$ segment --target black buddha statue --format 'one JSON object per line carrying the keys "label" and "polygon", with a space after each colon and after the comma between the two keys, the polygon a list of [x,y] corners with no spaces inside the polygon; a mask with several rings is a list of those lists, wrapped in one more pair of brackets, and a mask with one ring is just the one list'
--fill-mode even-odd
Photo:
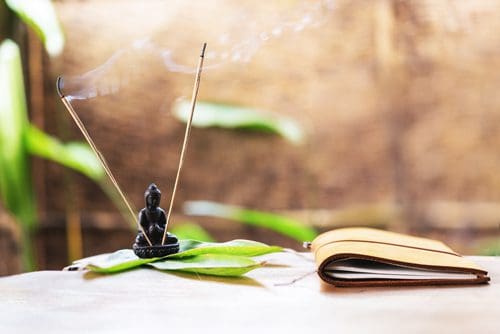
{"label": "black buddha statue", "polygon": [[[139,230],[133,246],[134,253],[141,258],[145,258],[160,257],[179,252],[179,246],[178,239],[172,234],[168,232],[165,239],[165,242],[162,246],[162,240],[165,229],[166,221],[165,211],[161,208],[159,206],[161,198],[161,192],[155,184],[151,184],[145,192],[145,197],[146,207],[141,210],[139,214],[139,223],[143,230]],[[145,232],[147,235],[147,239],[144,234]],[[148,239],[150,241],[152,245],[149,244]]]}

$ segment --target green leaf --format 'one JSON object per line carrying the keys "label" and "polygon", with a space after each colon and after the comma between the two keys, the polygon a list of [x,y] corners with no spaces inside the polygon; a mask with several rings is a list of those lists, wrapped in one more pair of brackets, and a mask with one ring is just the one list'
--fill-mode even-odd
{"label": "green leaf", "polygon": [[177,224],[168,230],[174,234],[180,239],[192,239],[209,242],[214,242],[215,240],[213,238],[204,228],[197,224],[193,223],[183,223],[181,224]]}
{"label": "green leaf", "polygon": [[[290,118],[279,115],[243,107],[215,103],[201,102],[197,102],[196,107],[196,111],[193,117],[192,125],[196,127],[216,127],[232,129],[240,129],[252,131],[275,133],[280,135],[293,143],[298,144],[304,141],[304,134],[302,129],[298,123]],[[183,122],[187,122],[190,112],[190,102],[181,99],[176,101],[173,106],[172,111],[175,117]]]}
{"label": "green leaf", "polygon": [[28,123],[26,103],[20,53],[18,46],[12,40],[6,40],[0,46],[0,91],[3,95],[0,99],[0,192],[7,208],[17,215],[22,215],[25,195],[28,195],[26,202],[30,198],[32,193],[27,154],[25,147],[25,132]]}
{"label": "green leaf", "polygon": [[25,139],[28,122],[21,57],[19,48],[16,43],[10,40],[6,40],[0,44],[0,90],[1,94],[0,103],[0,197],[4,205],[16,218],[22,227],[24,240],[23,245],[23,256],[26,269],[32,269],[33,265],[30,240],[32,228],[36,223],[36,208],[29,167],[28,156],[25,145]]}
{"label": "green leaf", "polygon": [[175,259],[204,254],[224,254],[250,257],[264,255],[270,253],[282,251],[282,248],[277,246],[270,246],[260,242],[248,240],[239,239],[221,243],[202,242],[195,240],[180,240],[180,252],[178,253],[167,256],[167,258]]}
{"label": "green leaf", "polygon": [[96,181],[100,181],[105,175],[104,169],[101,167],[100,163],[91,149],[88,145],[82,142],[72,142],[64,144],[57,139],[47,134],[32,125],[27,128],[27,148],[31,153],[58,163],[64,166],[75,170]]}
{"label": "green leaf", "polygon": [[262,263],[258,262],[246,257],[233,255],[221,254],[204,254],[175,260],[169,259],[147,264],[150,266],[160,270],[175,271],[188,272],[207,275],[222,276],[240,276],[256,268],[260,267]]}
{"label": "green leaf", "polygon": [[189,215],[200,216],[206,216],[223,218],[251,225],[267,228],[301,242],[305,241],[312,240],[317,236],[316,230],[310,227],[305,225],[301,222],[290,218],[262,211],[250,210],[234,206],[208,201],[187,201],[184,206],[184,212]]}
{"label": "green leaf", "polygon": [[481,255],[490,256],[500,256],[500,239],[495,239],[497,240],[490,241],[480,246],[479,254]]}
{"label": "green leaf", "polygon": [[58,21],[55,10],[50,0],[6,0],[7,5],[29,26],[33,29],[42,40],[48,53],[52,56],[58,55],[62,52],[64,45],[64,36]]}
{"label": "green leaf", "polygon": [[132,249],[125,249],[109,254],[105,254],[75,261],[72,265],[86,267],[94,272],[110,274],[137,267],[149,263],[163,261],[188,261],[192,258],[197,256],[210,254],[213,255],[226,255],[244,257],[249,257],[262,255],[283,250],[281,247],[271,246],[258,242],[247,240],[235,240],[223,243],[209,243],[193,240],[180,240],[180,252],[161,258],[142,259],[136,256]]}
{"label": "green leaf", "polygon": [[142,265],[159,259],[160,258],[142,259],[136,256],[132,249],[124,249],[123,250],[119,250],[106,256],[94,257],[90,258],[88,262],[84,259],[73,262],[77,265],[82,262],[86,267],[92,271],[100,273],[106,273],[106,274],[118,272],[137,267]]}

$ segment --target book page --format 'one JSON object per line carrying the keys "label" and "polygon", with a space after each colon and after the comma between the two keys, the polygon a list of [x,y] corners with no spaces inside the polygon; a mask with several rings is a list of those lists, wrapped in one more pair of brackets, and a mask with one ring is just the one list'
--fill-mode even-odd
{"label": "book page", "polygon": [[416,279],[420,280],[433,279],[431,280],[440,279],[446,280],[453,279],[461,280],[466,279],[474,279],[478,276],[474,274],[460,273],[449,271],[445,271],[416,268],[410,266],[396,265],[373,261],[350,258],[333,262],[325,268],[325,272],[333,278],[344,279],[362,280],[371,279],[379,279],[412,280]]}

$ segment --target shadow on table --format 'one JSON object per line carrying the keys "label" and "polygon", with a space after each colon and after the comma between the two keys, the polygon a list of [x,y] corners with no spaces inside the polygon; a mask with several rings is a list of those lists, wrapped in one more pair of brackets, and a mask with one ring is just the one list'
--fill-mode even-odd
{"label": "shadow on table", "polygon": [[[252,278],[244,276],[236,277],[228,277],[216,276],[204,275],[195,273],[183,272],[177,272],[171,271],[159,270],[152,268],[142,268],[138,270],[152,270],[168,275],[177,276],[178,278],[182,278],[192,280],[216,282],[220,283],[236,285],[249,286],[265,288],[265,286],[258,281]],[[111,276],[123,274],[139,269],[137,268],[131,268],[129,269],[114,273],[108,274],[102,274],[90,271],[85,272],[83,276],[85,280],[93,280],[108,277],[106,276]]]}
{"label": "shadow on table", "polygon": [[201,275],[196,273],[180,272],[164,272],[172,275],[182,278],[194,280],[207,281],[228,284],[246,286],[251,286],[255,287],[266,288],[265,286],[258,281],[252,278],[244,276],[236,277],[225,277],[219,276]]}
{"label": "shadow on table", "polygon": [[324,293],[347,294],[353,294],[362,293],[367,294],[372,293],[391,292],[403,292],[408,291],[412,292],[434,290],[434,291],[446,289],[446,290],[461,289],[459,290],[468,289],[474,289],[483,288],[488,286],[488,284],[472,284],[468,285],[466,284],[446,285],[424,286],[403,286],[381,287],[337,287],[327,283],[321,280],[320,292]]}

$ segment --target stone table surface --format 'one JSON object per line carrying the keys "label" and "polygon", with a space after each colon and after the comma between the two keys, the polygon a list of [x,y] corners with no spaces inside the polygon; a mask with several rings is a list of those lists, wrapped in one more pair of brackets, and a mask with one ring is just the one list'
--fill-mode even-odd
{"label": "stone table surface", "polygon": [[249,273],[245,277],[234,279],[167,273],[145,268],[108,276],[103,276],[82,272],[41,271],[0,278],[0,333],[160,333],[212,332],[253,333],[409,333],[500,333],[500,257],[471,257],[474,261],[487,270],[492,280],[489,285],[469,286],[390,288],[336,288],[323,283],[314,272],[315,267],[310,254],[296,253],[266,254],[267,266]]}

